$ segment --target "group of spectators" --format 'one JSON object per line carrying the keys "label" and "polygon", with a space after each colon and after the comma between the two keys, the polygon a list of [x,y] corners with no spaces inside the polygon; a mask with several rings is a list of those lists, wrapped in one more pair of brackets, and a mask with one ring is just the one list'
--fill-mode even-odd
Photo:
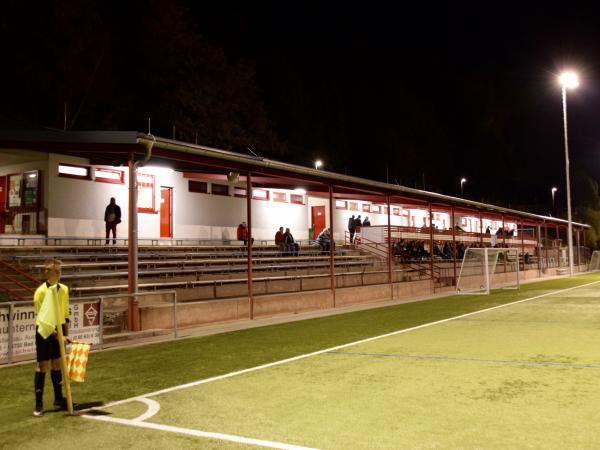
{"label": "group of spectators", "polygon": [[[394,256],[402,261],[418,260],[429,259],[431,254],[425,247],[425,241],[413,240],[398,240],[393,245],[392,251]],[[461,242],[455,243],[438,241],[433,244],[433,256],[443,259],[462,259],[467,248],[465,244]],[[479,244],[474,244],[470,247],[477,247]]]}
{"label": "group of spectators", "polygon": [[355,234],[360,232],[361,227],[371,226],[370,219],[366,216],[364,220],[361,220],[361,215],[355,218],[353,214],[348,220],[347,228],[350,235],[350,244],[354,243]]}
{"label": "group of spectators", "polygon": [[[318,235],[317,240],[319,245],[322,253],[327,253],[330,251],[331,245],[331,235],[330,228],[326,228]],[[334,250],[335,248],[335,243],[334,245]]]}
{"label": "group of spectators", "polygon": [[283,227],[280,227],[275,234],[275,244],[278,248],[280,255],[285,256],[298,256],[299,252],[299,244],[295,242],[294,238],[289,228],[285,228],[285,233]]}

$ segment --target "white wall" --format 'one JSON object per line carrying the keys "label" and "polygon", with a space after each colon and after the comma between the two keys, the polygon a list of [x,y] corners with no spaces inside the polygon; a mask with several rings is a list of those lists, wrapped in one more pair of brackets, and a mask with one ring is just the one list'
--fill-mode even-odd
{"label": "white wall", "polygon": [[[61,155],[41,153],[35,156],[39,160],[0,166],[0,176],[34,169],[41,170],[43,186],[42,202],[48,211],[48,236],[103,237],[105,232],[104,211],[111,197],[115,198],[122,211],[122,222],[118,228],[118,237],[126,237],[128,222],[128,167],[113,168],[124,171],[125,184],[117,184],[62,177],[58,177],[58,163],[89,165],[89,160]],[[155,213],[138,213],[139,238],[155,238],[160,236],[160,186],[173,188],[173,234],[174,238],[229,239],[235,240],[237,225],[246,220],[246,199],[232,196],[232,187],[229,196],[214,195],[189,192],[187,179],[180,173],[174,172],[170,173],[153,171],[155,178]],[[289,204],[289,195],[292,191],[276,190],[289,193],[287,203],[270,201],[252,200],[252,221],[254,238],[260,240],[273,240],[275,232],[280,226],[289,227],[297,240],[308,238],[308,229],[311,225],[311,207],[316,206],[325,206],[326,213],[325,218],[326,227],[330,227],[329,199],[304,196],[305,205]],[[367,201],[345,200],[358,204],[358,211],[334,209],[334,237],[339,243],[344,240],[348,219],[351,215],[369,218],[372,225],[387,225],[387,215],[363,211],[363,204],[373,205]],[[422,227],[424,218],[429,225],[428,211],[415,209],[400,209],[400,216],[392,214],[390,220],[392,225],[411,226],[413,217],[415,226]],[[479,221],[477,217],[456,215],[455,222],[468,231],[479,231]],[[449,228],[451,219],[449,213],[434,213],[434,224],[439,228]],[[489,224],[493,234],[502,222],[485,219],[483,229]],[[517,225],[511,222],[506,224],[511,229]],[[150,172],[149,168],[141,168],[140,172]]]}

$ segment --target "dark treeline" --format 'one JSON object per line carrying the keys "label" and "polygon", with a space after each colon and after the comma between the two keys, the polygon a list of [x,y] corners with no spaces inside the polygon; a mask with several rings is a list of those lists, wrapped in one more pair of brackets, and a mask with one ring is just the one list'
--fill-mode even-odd
{"label": "dark treeline", "polygon": [[[572,16],[572,12],[541,16],[521,5],[517,15],[509,6],[486,12],[452,6],[426,9],[416,6],[342,8],[336,2],[317,4],[198,2],[182,0],[35,0],[31,2],[7,0],[0,18],[2,65],[0,89],[0,122],[9,126],[79,129],[111,129],[147,131],[150,116],[154,134],[179,139],[247,153],[249,148],[261,155],[310,166],[317,157],[324,159],[327,170],[459,196],[461,177],[467,177],[463,194],[470,199],[564,217],[566,207],[561,99],[555,76],[559,69],[570,62],[585,61],[582,87],[569,98],[573,200],[578,218],[585,219],[598,208],[597,173],[600,169],[595,121],[598,114],[594,79],[597,68],[593,58],[600,39],[593,14]],[[559,188],[552,208],[550,187]]]}

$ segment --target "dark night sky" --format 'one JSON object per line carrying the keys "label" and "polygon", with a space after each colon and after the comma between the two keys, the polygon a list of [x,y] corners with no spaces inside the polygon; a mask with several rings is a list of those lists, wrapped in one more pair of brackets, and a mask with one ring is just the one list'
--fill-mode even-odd
{"label": "dark night sky", "polygon": [[[457,195],[460,176],[468,177],[467,193],[473,196],[506,197],[512,204],[549,202],[552,184],[564,191],[564,155],[560,90],[555,77],[563,67],[577,68],[582,79],[580,88],[569,95],[569,125],[572,169],[583,168],[595,179],[599,173],[600,132],[595,122],[600,110],[600,85],[598,81],[600,34],[596,21],[598,10],[554,8],[545,3],[480,7],[457,7],[455,1],[448,5],[351,7],[346,3],[324,5],[280,3],[276,6],[194,6],[194,12],[205,35],[223,46],[232,57],[249,56],[257,61],[258,79],[272,120],[299,162],[307,165],[313,157],[322,156],[332,170],[384,180],[388,162],[390,179],[412,186],[434,190]],[[411,165],[409,171],[397,167]]]}
{"label": "dark night sky", "polygon": [[[465,197],[547,213],[550,205],[550,187],[558,186],[557,204],[565,204],[564,156],[561,96],[556,77],[563,67],[579,70],[582,85],[569,95],[569,126],[572,173],[575,185],[587,176],[600,180],[600,130],[596,123],[600,113],[600,27],[596,26],[600,7],[552,6],[547,2],[508,2],[471,5],[395,2],[355,6],[350,2],[207,2],[176,0],[187,5],[200,33],[211,45],[222,48],[228,61],[254,60],[259,96],[274,131],[289,151],[285,156],[270,154],[266,148],[253,147],[258,154],[310,166],[316,157],[324,159],[327,170],[384,181],[388,181],[458,196],[460,178],[466,176]],[[126,91],[147,89],[164,77],[165,72],[153,73],[154,66],[167,70],[178,64],[176,48],[169,52],[167,35],[161,34],[154,41],[149,29],[164,33],[162,21],[152,16],[164,12],[165,0],[131,0],[123,4],[110,0],[52,0],[38,5],[61,5],[63,13],[73,15],[66,24],[78,23],[77,13],[99,16],[72,33],[45,12],[54,25],[33,17],[15,0],[9,0],[10,7],[4,18],[11,35],[3,37],[0,47],[7,57],[24,54],[17,64],[44,56],[36,39],[53,41],[52,34],[60,34],[53,51],[83,36],[81,53],[88,61],[81,65],[82,92],[86,92],[87,79],[94,81],[79,123],[103,129],[90,110],[107,123],[143,131],[156,92],[142,91],[144,104],[123,95]],[[169,134],[169,99],[187,97],[187,91],[172,89],[158,106]],[[0,99],[4,106],[0,119],[12,119],[9,82],[0,87]],[[48,77],[33,77],[33,83],[51,81],[65,89],[61,69],[50,68]],[[215,119],[214,109],[200,108],[207,137]],[[61,99],[49,96],[49,117],[60,117]],[[40,31],[42,38],[25,29],[26,45],[13,35],[25,27]],[[94,52],[112,39],[113,51],[100,58]],[[243,92],[240,88],[226,100],[234,105]],[[117,116],[137,118],[129,123],[112,120]],[[117,47],[125,48],[126,58],[114,54]],[[108,35],[95,43],[97,29]],[[42,68],[53,64],[53,56],[47,56]],[[0,77],[8,81],[9,62]],[[574,203],[583,197],[574,186]],[[20,8],[21,19],[7,16]],[[23,71],[11,79],[19,84]],[[66,45],[77,55],[77,44]],[[141,87],[140,76],[151,80]],[[238,140],[235,150],[244,151]],[[112,100],[101,105],[98,98]],[[140,61],[146,64],[138,75]],[[43,86],[35,92],[44,96]],[[143,21],[147,28],[135,28]]]}

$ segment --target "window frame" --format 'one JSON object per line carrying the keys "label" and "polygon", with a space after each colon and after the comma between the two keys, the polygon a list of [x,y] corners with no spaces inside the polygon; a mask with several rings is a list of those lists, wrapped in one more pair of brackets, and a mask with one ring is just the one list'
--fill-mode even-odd
{"label": "window frame", "polygon": [[[211,195],[228,196],[229,196],[229,186],[216,183],[211,183]],[[215,192],[215,188],[217,188],[217,192]],[[220,192],[218,191],[221,190]]]}
{"label": "window frame", "polygon": [[[188,192],[204,194],[208,194],[208,182],[190,179],[188,179]],[[198,185],[203,185],[203,189],[195,187]]]}
{"label": "window frame", "polygon": [[[94,181],[113,184],[125,184],[125,178],[123,170],[114,169],[110,169],[99,167],[92,167],[94,177]],[[97,175],[97,171],[101,171],[109,173],[114,173],[119,175],[119,179],[107,178]]]}
{"label": "window frame", "polygon": [[[57,168],[57,173],[59,177],[83,180],[91,180],[91,173],[90,166],[74,164],[70,163],[58,163]],[[80,175],[65,173],[61,173],[60,168],[63,167],[70,167],[82,169],[86,169],[86,175]]]}

